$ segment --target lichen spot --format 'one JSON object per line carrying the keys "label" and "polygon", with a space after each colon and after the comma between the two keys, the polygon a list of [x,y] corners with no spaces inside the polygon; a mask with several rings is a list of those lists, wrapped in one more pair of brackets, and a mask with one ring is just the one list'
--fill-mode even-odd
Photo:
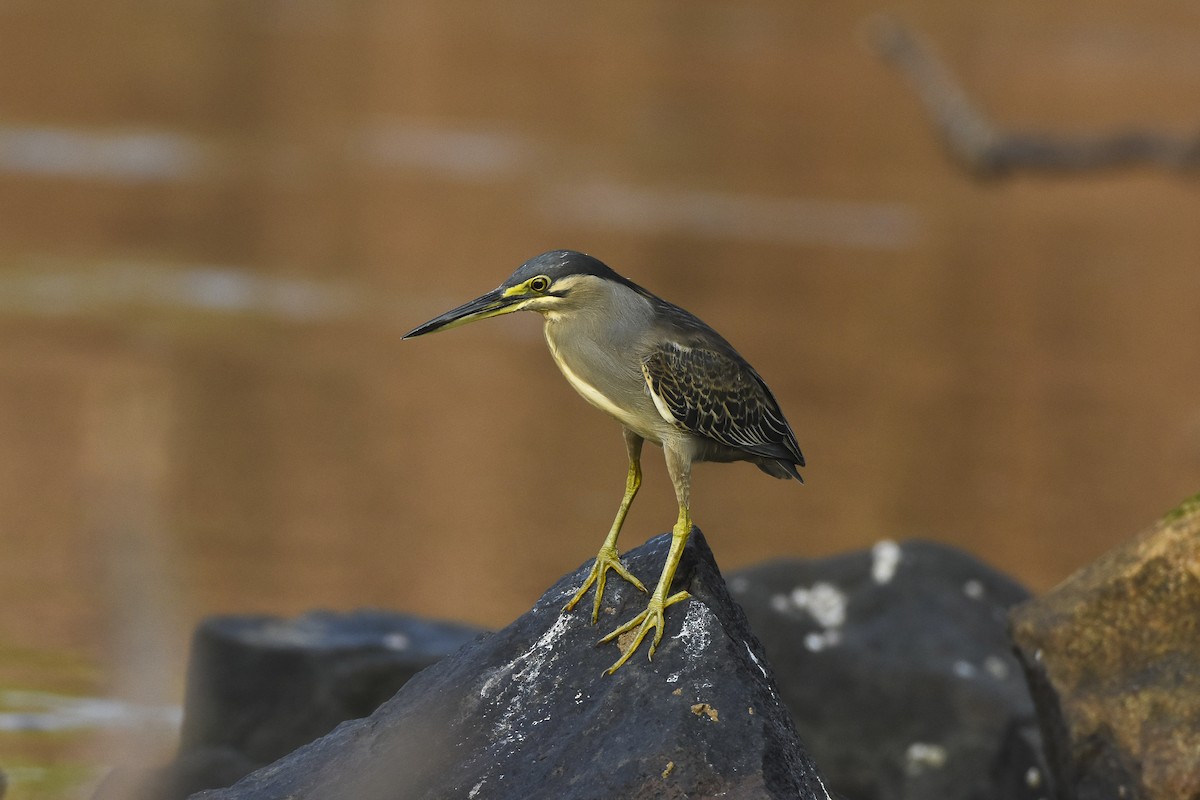
{"label": "lichen spot", "polygon": [[922,742],[913,742],[907,749],[905,755],[905,771],[910,776],[916,776],[932,769],[939,769],[945,766],[947,759],[947,752],[944,746]]}
{"label": "lichen spot", "polygon": [[990,655],[985,658],[984,663],[984,669],[994,678],[998,680],[1007,680],[1010,676],[1010,670],[1008,662],[1002,657],[994,655]]}
{"label": "lichen spot", "polygon": [[819,652],[835,646],[841,642],[840,629],[832,628],[819,633],[817,632],[811,632],[805,635],[804,640],[804,644],[807,650],[811,652]]}
{"label": "lichen spot", "polygon": [[891,540],[881,540],[872,547],[872,561],[871,572],[874,582],[881,585],[889,583],[894,576],[901,559],[901,547],[895,542]]}
{"label": "lichen spot", "polygon": [[617,641],[618,647],[621,653],[627,652],[637,638],[639,630],[633,629],[618,636]]}
{"label": "lichen spot", "polygon": [[406,634],[399,632],[392,632],[383,637],[382,643],[385,648],[396,651],[406,650],[410,644],[410,639]]}
{"label": "lichen spot", "polygon": [[977,579],[968,579],[963,586],[963,592],[969,598],[975,600],[979,600],[983,598],[985,593],[985,588],[982,582]]}
{"label": "lichen spot", "polygon": [[824,581],[815,583],[811,588],[798,587],[792,591],[791,599],[796,608],[807,610],[817,623],[825,628],[838,627],[845,623],[847,599],[845,593],[832,584]]}
{"label": "lichen spot", "polygon": [[707,716],[711,721],[715,723],[719,722],[719,718],[718,710],[707,703],[698,703],[691,706],[692,713],[698,716]]}

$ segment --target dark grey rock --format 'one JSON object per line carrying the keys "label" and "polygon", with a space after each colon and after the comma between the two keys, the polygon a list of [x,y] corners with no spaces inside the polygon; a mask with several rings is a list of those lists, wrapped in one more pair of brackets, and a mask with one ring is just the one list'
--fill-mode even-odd
{"label": "dark grey rock", "polygon": [[873,549],[823,559],[776,561],[739,572],[729,578],[734,596],[742,605],[771,662],[784,699],[806,744],[822,768],[830,788],[853,800],[1036,800],[1049,795],[1032,702],[1007,638],[1006,619],[1009,608],[1028,597],[1028,592],[1010,579],[955,548],[915,540],[900,545],[883,541]]}
{"label": "dark grey rock", "polygon": [[333,730],[340,722],[367,716],[419,671],[432,665],[482,633],[478,628],[374,610],[347,612],[313,612],[292,620],[271,616],[223,616],[205,619],[194,633],[179,757],[166,767],[149,770],[119,769],[102,784],[94,800],[179,800],[202,789],[223,787]]}
{"label": "dark grey rock", "polygon": [[231,750],[262,766],[327,733],[343,721],[367,716],[418,672],[434,664],[483,632],[476,628],[376,610],[361,610],[343,613],[318,611],[291,620],[270,616],[225,616],[203,621],[194,635],[181,737],[181,752],[215,748]]}
{"label": "dark grey rock", "polygon": [[1011,613],[1013,637],[1034,693],[1052,766],[1063,795],[1074,800],[1200,800],[1200,498],[1198,494],[1142,533],[1081,570],[1051,592],[1018,607]]}
{"label": "dark grey rock", "polygon": [[[702,535],[696,530],[682,560],[675,588],[688,588],[693,598],[667,609],[665,636],[651,663],[643,649],[611,677],[602,673],[620,655],[615,644],[597,645],[598,637],[644,607],[647,597],[617,578],[610,579],[601,624],[592,626],[584,604],[568,615],[559,610],[586,574],[586,565],[551,588],[533,609],[504,630],[478,640],[416,677],[367,719],[345,723],[328,736],[245,778],[231,789],[200,793],[195,800],[272,800],[340,797],[370,800],[533,798],[794,798],[824,800],[828,795],[802,746],[770,676],[763,652],[729,595]],[[660,536],[625,556],[630,569],[652,587],[663,564],[670,536]]]}

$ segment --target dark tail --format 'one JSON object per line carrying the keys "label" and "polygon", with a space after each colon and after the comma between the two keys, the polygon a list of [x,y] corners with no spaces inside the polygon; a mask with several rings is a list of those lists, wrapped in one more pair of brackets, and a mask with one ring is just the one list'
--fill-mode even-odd
{"label": "dark tail", "polygon": [[763,458],[754,462],[761,470],[774,477],[781,479],[794,479],[803,484],[804,482],[803,478],[799,472],[796,464],[790,461],[782,459],[775,459]]}

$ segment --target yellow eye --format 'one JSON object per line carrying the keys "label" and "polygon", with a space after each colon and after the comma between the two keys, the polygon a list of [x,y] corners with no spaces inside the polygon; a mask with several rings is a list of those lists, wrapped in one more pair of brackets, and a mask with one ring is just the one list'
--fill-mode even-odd
{"label": "yellow eye", "polygon": [[551,284],[551,280],[546,276],[538,276],[532,279],[531,279],[528,285],[532,291],[540,293],[547,291]]}

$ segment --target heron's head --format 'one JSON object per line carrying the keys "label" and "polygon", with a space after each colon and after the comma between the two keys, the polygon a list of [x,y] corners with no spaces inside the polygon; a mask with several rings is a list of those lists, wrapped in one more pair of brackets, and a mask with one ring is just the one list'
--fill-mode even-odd
{"label": "heron's head", "polygon": [[557,250],[541,254],[522,265],[497,288],[441,315],[419,326],[405,335],[406,339],[467,324],[471,322],[523,310],[536,311],[548,316],[566,314],[583,307],[599,293],[613,290],[617,283],[634,289],[632,284],[595,258],[576,251]]}

